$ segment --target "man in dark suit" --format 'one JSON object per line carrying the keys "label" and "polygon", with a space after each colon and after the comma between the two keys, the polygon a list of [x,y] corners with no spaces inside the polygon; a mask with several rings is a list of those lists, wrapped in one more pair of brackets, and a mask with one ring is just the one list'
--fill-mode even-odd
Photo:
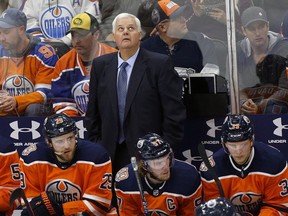
{"label": "man in dark suit", "polygon": [[[93,60],[91,72],[88,109],[86,114],[88,134],[90,140],[100,142],[107,150],[111,157],[114,175],[121,168],[130,162],[130,157],[134,155],[138,138],[150,132],[161,134],[167,142],[171,143],[172,147],[180,144],[183,138],[184,128],[184,121],[186,117],[186,111],[181,99],[183,82],[175,70],[168,56],[148,51],[144,49],[140,48],[140,41],[142,36],[140,20],[135,16],[127,13],[120,13],[114,20],[112,24],[113,28],[113,33],[119,52],[98,57]],[[120,116],[121,108],[117,105],[121,103],[119,97],[120,91],[118,90],[121,70],[123,62],[127,62],[128,66],[124,69],[127,74],[127,88],[126,100],[124,100],[124,119],[122,125]],[[124,134],[121,133],[122,126]]]}

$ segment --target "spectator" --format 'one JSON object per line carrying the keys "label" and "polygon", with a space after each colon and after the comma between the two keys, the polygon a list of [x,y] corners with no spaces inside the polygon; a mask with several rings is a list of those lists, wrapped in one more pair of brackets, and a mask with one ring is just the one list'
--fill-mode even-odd
{"label": "spectator", "polygon": [[[174,148],[181,143],[183,138],[185,114],[185,109],[181,97],[183,82],[174,69],[171,61],[169,57],[140,48],[140,41],[142,36],[141,29],[141,25],[139,19],[132,14],[122,13],[115,17],[113,24],[113,32],[119,52],[105,55],[94,59],[92,64],[89,93],[89,98],[88,109],[86,114],[88,135],[91,140],[100,142],[106,148],[112,159],[114,173],[130,162],[130,157],[134,155],[135,145],[140,137],[151,131],[162,135]],[[128,84],[123,84],[121,79],[123,75],[120,71],[120,67],[122,72],[127,72],[127,76]],[[122,69],[122,62],[128,63],[127,68]],[[127,98],[124,91],[127,90]]]}
{"label": "spectator", "polygon": [[[118,200],[119,211],[120,215],[145,215],[137,182],[136,175],[138,176],[142,184],[144,196],[147,202],[147,208],[150,214],[173,215],[189,216],[194,215],[194,209],[201,203],[202,188],[200,176],[197,170],[194,166],[179,160],[175,160],[172,149],[171,149],[169,144],[158,135],[153,133],[149,133],[139,139],[137,144],[138,156],[136,164],[130,164],[119,171],[116,176],[116,181],[115,188]],[[139,169],[134,170],[136,165]]]}
{"label": "spectator", "polygon": [[102,17],[100,27],[102,40],[109,41],[114,41],[112,30],[112,23],[116,16],[121,13],[128,13],[132,14],[136,16],[140,5],[141,5],[142,1],[140,0],[112,0],[108,1],[103,1],[103,6],[101,11]]}
{"label": "spectator", "polygon": [[[238,66],[239,88],[241,90],[248,87],[249,88],[254,87],[257,85],[261,84],[260,74],[264,74],[261,68],[262,72],[256,72],[257,65],[269,54],[277,55],[286,58],[288,54],[288,40],[282,37],[278,34],[269,31],[269,23],[265,12],[262,8],[258,7],[250,7],[244,11],[241,18],[243,31],[246,37],[237,44],[237,62]],[[241,108],[243,112],[252,114],[255,113],[255,108],[257,104],[251,100],[243,100],[243,97],[241,100]],[[286,72],[285,69],[281,71],[275,71],[275,76],[281,75],[277,79],[277,83],[279,87],[286,89],[288,88],[288,80],[286,76]],[[279,69],[282,67],[278,67]]]}
{"label": "spectator", "polygon": [[52,40],[57,39],[61,40],[66,44],[70,46],[71,44],[71,40],[70,36],[65,36],[66,32],[69,30],[71,21],[74,16],[78,14],[83,12],[87,12],[94,16],[100,20],[101,14],[100,16],[99,2],[98,0],[94,1],[86,0],[81,1],[65,0],[60,0],[54,1],[48,0],[40,0],[36,1],[32,0],[26,0],[23,11],[27,16],[28,20],[27,27],[27,32],[31,33],[47,40]]}
{"label": "spectator", "polygon": [[96,18],[87,12],[85,12],[77,15],[73,18],[70,26],[70,30],[72,38],[72,46],[75,47],[58,60],[56,64],[52,81],[52,87],[51,91],[53,96],[55,97],[54,110],[58,113],[63,112],[70,116],[74,116],[85,115],[88,103],[89,85],[90,72],[93,58],[109,53],[118,51],[116,49],[102,43],[98,42],[99,34],[99,24]]}
{"label": "spectator", "polygon": [[[106,215],[109,210],[112,195],[111,188],[112,172],[112,167],[110,159],[106,151],[100,145],[79,139],[76,125],[73,119],[62,113],[47,117],[44,121],[44,132],[46,143],[41,143],[33,144],[23,150],[20,156],[20,161],[22,176],[22,187],[36,216],[45,215],[76,215],[81,212],[86,215]],[[24,208],[22,215],[28,215]],[[54,211],[54,214],[50,213]]]}
{"label": "spectator", "polygon": [[288,114],[288,105],[287,101],[288,97],[288,89],[279,87],[279,79],[284,70],[286,71],[287,58],[274,54],[268,54],[263,60],[256,65],[256,73],[260,80],[260,83],[253,87],[244,88],[240,92],[240,104],[243,104],[240,111],[244,114]]}
{"label": "spectator", "polygon": [[20,200],[16,200],[13,204],[13,207],[10,206],[10,196],[12,191],[17,188],[20,187],[20,172],[19,157],[16,149],[15,148],[13,143],[5,138],[1,136],[0,155],[0,160],[1,164],[0,171],[1,175],[0,184],[0,195],[1,199],[0,206],[0,215],[3,216],[8,215],[12,215],[13,209],[16,209],[20,204]]}
{"label": "spectator", "polygon": [[269,23],[269,29],[272,31],[277,32],[277,33],[281,31],[281,23],[284,17],[284,16],[288,9],[288,5],[286,0],[277,0],[277,2],[272,1],[268,0],[253,0],[255,6],[261,7],[261,8],[265,9]]}
{"label": "spectator", "polygon": [[27,19],[24,13],[15,8],[9,8],[4,11],[0,17],[0,42],[2,46],[0,49],[0,88],[8,91],[10,95],[5,100],[1,102],[0,109],[1,115],[4,116],[10,115],[11,116],[19,115],[36,116],[45,115],[51,111],[45,105],[49,93],[51,89],[51,79],[55,64],[58,59],[54,49],[50,46],[38,41],[38,40],[31,36],[26,34]]}
{"label": "spectator", "polygon": [[[188,28],[194,31],[201,32],[211,38],[216,39],[227,42],[226,9],[225,0],[191,0],[191,2],[193,9],[192,15],[188,18],[187,23]],[[240,18],[243,11],[249,7],[253,6],[253,0],[236,0],[235,3],[235,13],[234,11],[235,16],[236,38],[238,40],[242,39],[244,36],[241,29],[241,22]]]}
{"label": "spectator", "polygon": [[[101,25],[100,23],[101,34],[103,37],[102,39],[106,41],[106,42],[111,41],[109,42],[114,41],[112,30],[112,22],[117,15],[121,13],[128,13],[132,14],[136,16],[140,19],[141,23],[142,31],[142,40],[143,40],[148,37],[149,37],[150,33],[153,29],[153,24],[151,25],[150,19],[149,17],[149,22],[145,22],[146,19],[145,14],[148,13],[150,17],[150,11],[152,4],[158,0],[145,1],[139,0],[110,0],[108,1],[103,1],[103,5],[101,9]],[[185,1],[181,0],[176,0],[174,1],[181,5],[185,4]],[[142,5],[145,5],[144,10],[143,9]],[[144,12],[144,15],[142,15],[142,12]],[[145,2],[145,4],[142,3]]]}
{"label": "spectator", "polygon": [[[214,153],[209,159],[210,164],[212,165],[221,183],[225,197],[229,199],[235,207],[237,212],[244,216],[245,212],[249,215],[287,215],[288,194],[286,189],[288,174],[287,162],[283,155],[276,149],[264,143],[258,142],[254,140],[254,135],[253,126],[250,120],[246,115],[228,115],[223,122],[221,140],[223,148]],[[200,168],[203,187],[204,201],[219,197],[219,193],[217,185],[206,166],[203,163]]]}
{"label": "spectator", "polygon": [[156,36],[152,36],[144,40],[141,44],[142,47],[151,51],[169,55],[172,59],[175,67],[192,68],[198,73],[202,70],[203,66],[207,63],[217,64],[215,48],[212,42],[203,34],[195,32],[188,32],[185,19],[183,15],[186,8],[182,7],[170,0],[162,0],[155,3],[152,12],[151,17],[158,33]]}

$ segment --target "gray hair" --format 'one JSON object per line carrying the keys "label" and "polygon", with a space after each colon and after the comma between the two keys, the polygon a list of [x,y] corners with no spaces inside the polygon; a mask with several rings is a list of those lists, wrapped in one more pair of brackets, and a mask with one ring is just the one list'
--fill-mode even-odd
{"label": "gray hair", "polygon": [[116,23],[118,19],[125,18],[133,18],[136,24],[136,25],[138,32],[141,32],[141,23],[140,21],[135,15],[127,13],[121,13],[115,17],[112,23],[112,33],[115,33],[116,29]]}

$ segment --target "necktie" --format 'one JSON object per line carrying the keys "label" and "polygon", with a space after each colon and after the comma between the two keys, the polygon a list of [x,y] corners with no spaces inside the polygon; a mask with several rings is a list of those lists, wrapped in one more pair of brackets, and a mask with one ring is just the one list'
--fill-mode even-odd
{"label": "necktie", "polygon": [[123,125],[125,109],[126,96],[127,90],[127,73],[126,68],[128,64],[127,62],[123,62],[120,67],[120,71],[119,71],[117,87],[118,102],[119,116],[120,122],[118,142],[121,143],[125,140],[123,129]]}

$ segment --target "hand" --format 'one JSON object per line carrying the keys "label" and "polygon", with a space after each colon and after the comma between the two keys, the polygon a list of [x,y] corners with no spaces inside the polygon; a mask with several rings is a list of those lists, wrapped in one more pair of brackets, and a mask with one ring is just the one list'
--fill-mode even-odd
{"label": "hand", "polygon": [[193,9],[195,15],[198,16],[202,16],[204,13],[204,5],[201,5],[200,0],[191,0],[191,2]]}
{"label": "hand", "polygon": [[218,8],[214,8],[208,12],[207,15],[218,21],[223,23],[226,24],[226,14],[224,10]]}
{"label": "hand", "polygon": [[10,112],[14,110],[16,108],[17,104],[16,99],[12,96],[7,96],[2,102],[1,100],[0,109],[0,110],[6,112]]}
{"label": "hand", "polygon": [[257,114],[258,110],[258,106],[250,99],[249,99],[243,103],[241,107],[241,111],[245,114]]}
{"label": "hand", "polygon": [[[53,192],[42,192],[40,196],[34,198],[30,201],[30,205],[35,216],[51,216],[49,215],[56,216],[60,216],[64,215],[62,205],[57,203],[54,199],[53,196]],[[21,213],[21,216],[29,216],[29,213],[26,206]]]}

